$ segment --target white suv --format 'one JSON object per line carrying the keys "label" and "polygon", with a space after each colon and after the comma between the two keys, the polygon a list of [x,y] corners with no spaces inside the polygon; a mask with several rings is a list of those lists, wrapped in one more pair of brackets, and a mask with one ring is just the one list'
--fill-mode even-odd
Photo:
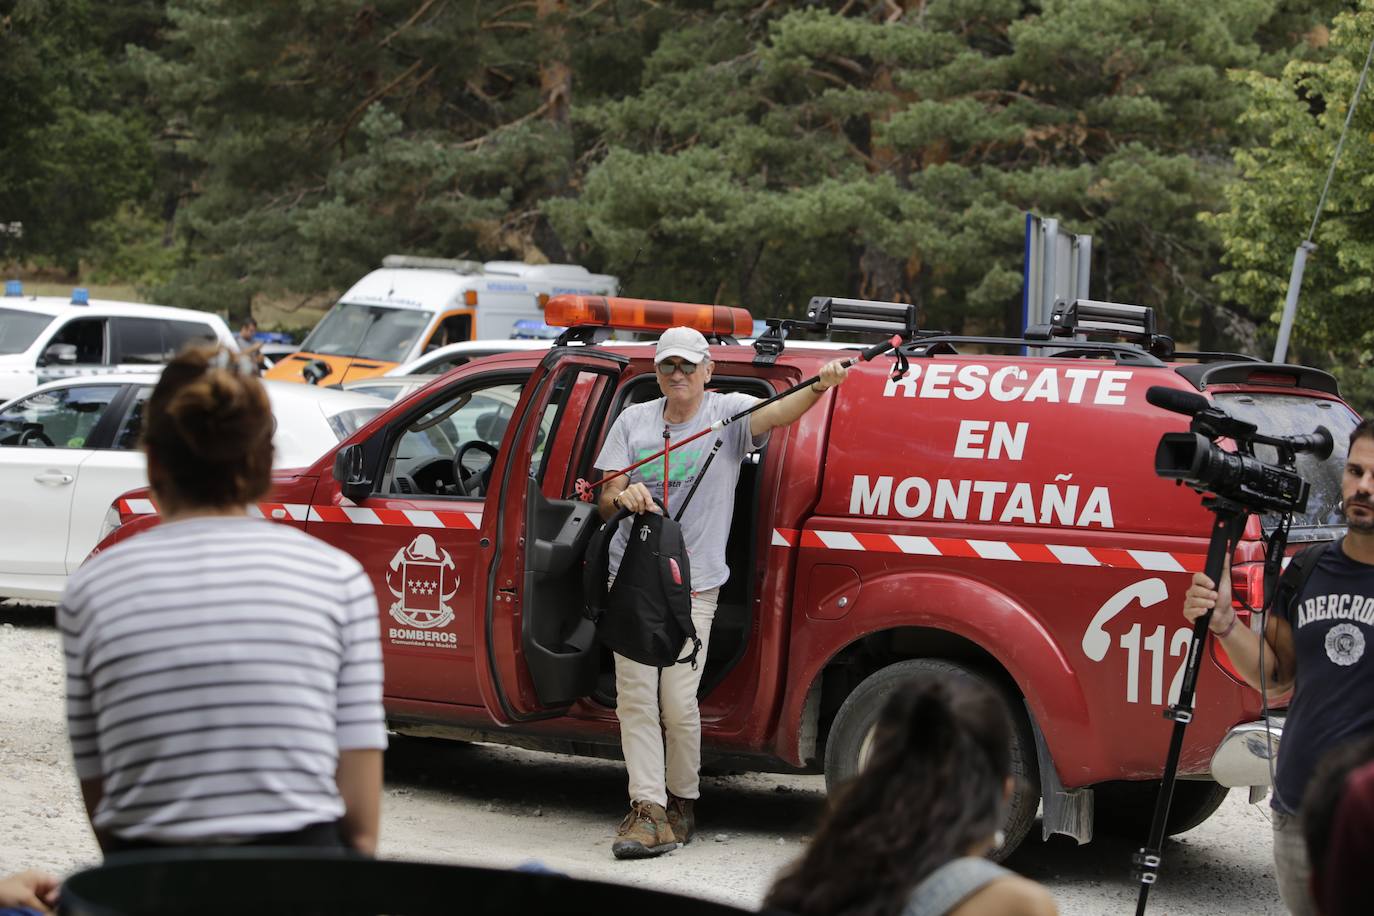
{"label": "white suv", "polygon": [[146,372],[165,363],[190,341],[217,342],[236,351],[236,340],[223,320],[211,313],[196,310],[87,298],[85,289],[75,289],[71,299],[23,296],[17,281],[9,281],[0,300],[0,402],[24,394],[45,382],[76,376],[122,372]]}

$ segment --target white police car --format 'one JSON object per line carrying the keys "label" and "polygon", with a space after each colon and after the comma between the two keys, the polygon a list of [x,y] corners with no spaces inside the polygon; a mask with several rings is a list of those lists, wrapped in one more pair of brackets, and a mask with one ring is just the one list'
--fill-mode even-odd
{"label": "white police car", "polygon": [[75,289],[70,300],[57,297],[24,296],[19,281],[6,281],[4,296],[0,298],[0,401],[29,392],[44,382],[70,377],[120,372],[139,372],[164,363],[192,341],[215,342],[237,351],[236,339],[222,319],[211,313],[195,310],[88,298],[86,289]]}

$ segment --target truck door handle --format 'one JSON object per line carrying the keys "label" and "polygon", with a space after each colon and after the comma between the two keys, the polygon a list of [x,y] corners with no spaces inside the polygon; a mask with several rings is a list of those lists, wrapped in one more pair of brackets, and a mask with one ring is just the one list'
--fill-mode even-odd
{"label": "truck door handle", "polygon": [[74,481],[74,475],[62,473],[55,471],[47,471],[35,475],[34,480],[42,484],[58,486],[69,485]]}

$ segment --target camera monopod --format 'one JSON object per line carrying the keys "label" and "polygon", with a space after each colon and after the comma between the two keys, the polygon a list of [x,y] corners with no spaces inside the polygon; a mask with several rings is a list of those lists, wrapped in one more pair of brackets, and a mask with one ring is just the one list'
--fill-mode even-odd
{"label": "camera monopod", "polygon": [[[1254,424],[1232,417],[1199,394],[1156,385],[1145,392],[1149,404],[1192,417],[1190,433],[1165,433],[1155,454],[1156,474],[1186,484],[1203,494],[1203,506],[1214,514],[1203,573],[1215,583],[1220,583],[1222,573],[1242,536],[1251,511],[1284,513],[1284,521],[1270,538],[1268,567],[1277,566],[1285,547],[1288,514],[1305,509],[1310,487],[1291,469],[1297,452],[1310,451],[1323,461],[1330,455],[1333,444],[1330,432],[1323,426],[1310,435],[1279,437],[1258,435]],[[1177,700],[1162,715],[1174,722],[1161,783],[1146,844],[1131,858],[1141,885],[1135,914],[1143,916],[1150,887],[1158,880],[1165,834],[1186,726],[1191,722],[1200,661],[1210,633],[1211,610],[1196,619]],[[1267,465],[1253,456],[1253,444],[1275,446],[1284,466]],[[1211,441],[1224,435],[1236,441],[1237,452],[1224,452]]]}
{"label": "camera monopod", "polygon": [[[768,398],[759,401],[735,415],[716,421],[705,428],[627,467],[610,473],[600,479],[590,483],[583,479],[578,479],[574,485],[575,497],[589,503],[594,500],[596,489],[610,481],[661,457],[665,458],[668,453],[710,433],[718,431],[744,418],[765,407],[812,385],[821,378],[818,374],[805,379],[793,386]],[[890,350],[896,350],[905,342],[902,334],[894,336],[864,350],[855,356],[842,361],[846,369],[858,363],[870,361]],[[898,351],[893,377],[898,377],[907,370],[906,356]]]}

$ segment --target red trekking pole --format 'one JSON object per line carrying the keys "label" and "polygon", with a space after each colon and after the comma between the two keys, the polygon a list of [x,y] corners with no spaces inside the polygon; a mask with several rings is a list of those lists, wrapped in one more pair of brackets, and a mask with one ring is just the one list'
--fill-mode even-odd
{"label": "red trekking pole", "polygon": [[[666,425],[664,432],[665,448],[660,452],[646,457],[623,469],[613,472],[594,482],[589,483],[581,478],[574,483],[574,494],[576,498],[589,502],[593,501],[596,489],[608,482],[662,456],[665,460],[664,481],[664,507],[666,512],[667,494],[667,453],[710,433],[720,430],[766,406],[814,384],[821,377],[817,374],[802,381],[788,389],[758,402],[733,416],[716,421],[704,429],[670,445]],[[900,334],[864,350],[855,356],[844,360],[843,364],[847,369],[860,362],[866,362],[902,345],[904,339]],[[905,357],[899,354],[899,370],[894,372],[894,377],[901,374],[901,367],[905,367]]]}

